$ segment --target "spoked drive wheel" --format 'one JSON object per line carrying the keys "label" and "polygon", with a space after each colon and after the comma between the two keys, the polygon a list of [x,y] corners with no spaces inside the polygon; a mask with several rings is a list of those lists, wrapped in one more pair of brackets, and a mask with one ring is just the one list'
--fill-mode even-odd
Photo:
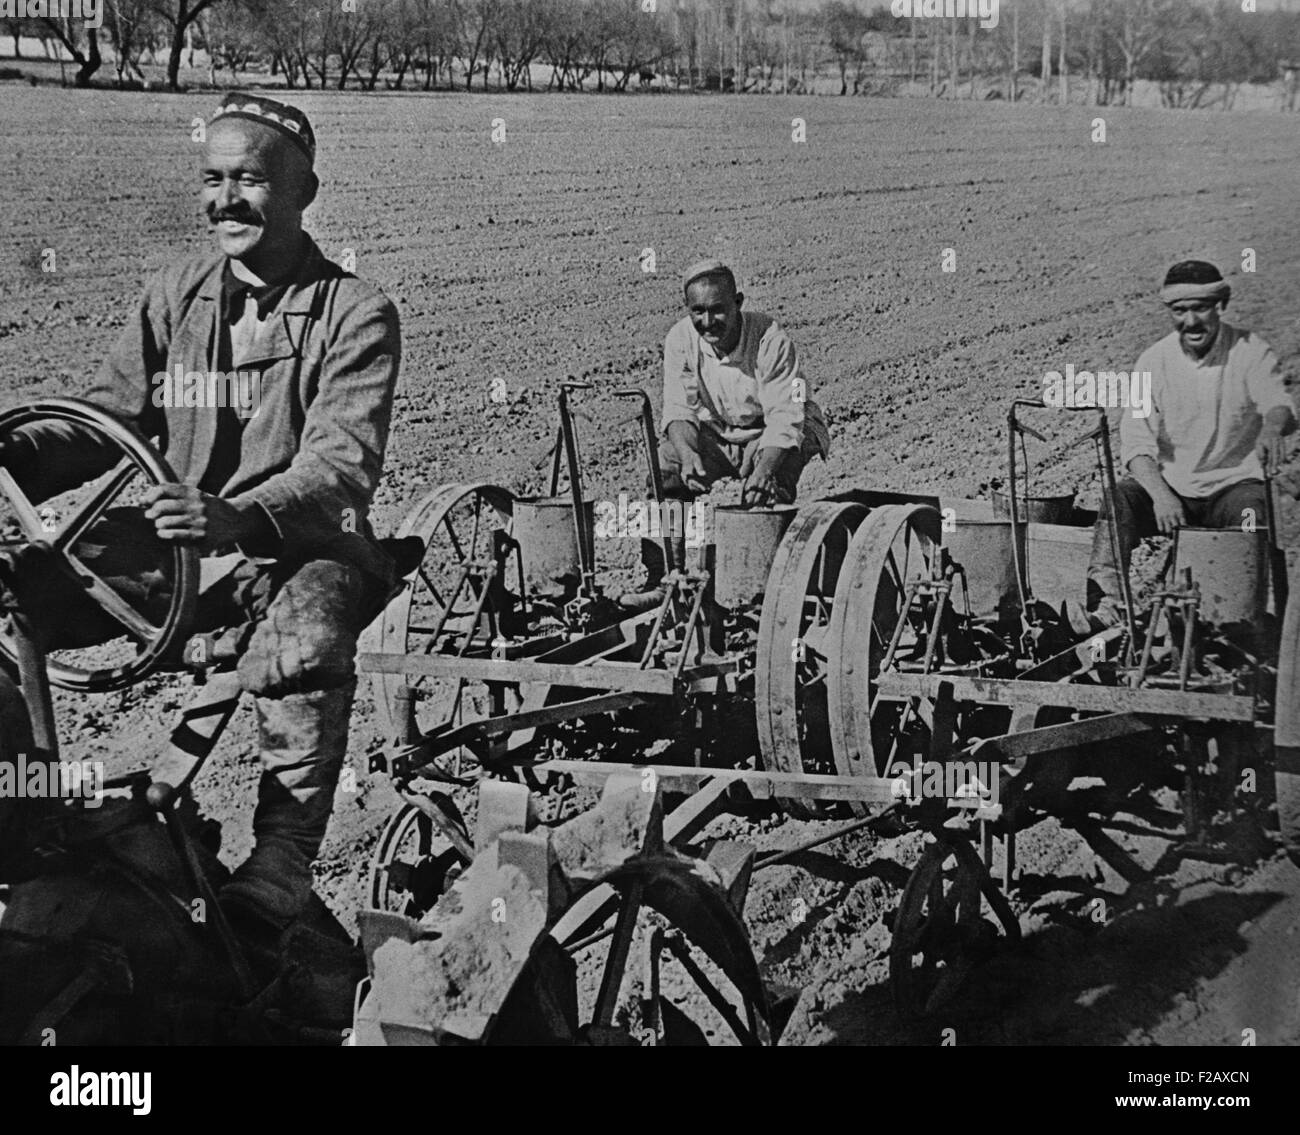
{"label": "spoked drive wheel", "polygon": [[[410,514],[399,530],[399,537],[419,536],[426,544],[425,556],[411,580],[367,631],[363,649],[410,655],[477,653],[480,657],[498,641],[523,594],[520,555],[511,538],[514,497],[509,491],[489,484],[448,484],[435,489]],[[404,707],[398,696],[404,686],[411,687],[417,728],[421,734],[449,721],[458,721],[473,709],[464,702],[471,696],[462,680],[380,673],[373,677],[380,728],[392,739],[403,731]]]}
{"label": "spoked drive wheel", "polygon": [[829,731],[836,770],[842,775],[889,777],[909,713],[904,702],[878,699],[876,680],[890,644],[894,644],[893,662],[921,663],[929,639],[928,612],[907,603],[907,585],[932,578],[940,551],[942,519],[935,508],[918,505],[889,505],[876,509],[855,535],[839,578],[828,636],[829,654],[834,663],[828,686]]}
{"label": "spoked drive wheel", "polygon": [[[465,864],[465,859],[438,830],[434,822],[424,811],[412,804],[406,804],[387,821],[372,858],[370,880],[370,908],[418,919],[430,910],[445,891],[450,881],[448,875],[452,868]],[[460,817],[451,804],[454,819]]]}
{"label": "spoked drive wheel", "polygon": [[[1015,942],[1021,937],[1018,923],[1004,896],[997,890],[973,847],[963,837],[945,834],[926,847],[903,892],[896,913],[889,955],[891,985],[899,1015],[912,1017],[935,1012],[952,999],[975,964],[992,955],[1000,932]],[[987,910],[997,918],[996,923],[985,916]]]}
{"label": "spoked drive wheel", "polygon": [[[48,567],[73,579],[90,599],[121,629],[120,641],[109,646],[51,650],[47,659],[48,678],[56,687],[85,692],[104,692],[125,689],[149,673],[187,633],[196,606],[199,577],[199,552],[192,546],[174,545],[166,556],[167,579],[154,585],[170,594],[164,613],[147,615],[88,566],[82,544],[112,506],[129,507],[148,487],[178,480],[166,461],[141,434],[92,404],[70,399],[49,399],[0,415],[0,437],[24,426],[60,421],[77,427],[87,436],[78,442],[105,446],[104,471],[82,485],[35,506],[7,470],[0,469],[0,493],[21,533],[21,543],[42,549],[41,573]],[[14,644],[0,635],[0,651],[13,662]],[[27,615],[39,629],[40,611],[28,611]]]}
{"label": "spoked drive wheel", "polygon": [[1295,864],[1300,867],[1300,587],[1293,587],[1289,589],[1279,646],[1279,661],[1277,678],[1274,745],[1276,792],[1280,832],[1285,850]]}
{"label": "spoked drive wheel", "polygon": [[[620,901],[610,929],[567,942],[548,936],[518,980],[491,1042],[566,1043],[597,1046],[738,1044],[753,1047],[771,1043],[770,1009],[744,926],[719,888],[699,876],[694,862],[673,856],[652,856],[635,859],[594,882],[612,887]],[[565,923],[563,914],[553,933],[562,934]],[[552,1007],[551,1014],[538,1014],[538,1005]],[[528,1007],[527,1021],[513,1008]],[[555,957],[562,946],[572,958]]]}
{"label": "spoked drive wheel", "polygon": [[[755,713],[761,753],[766,768],[784,772],[832,774],[837,771],[832,752],[827,690],[838,663],[830,636],[837,600],[837,588],[853,534],[868,514],[865,506],[854,503],[819,501],[800,509],[779,545],[769,573],[760,619],[755,674]],[[782,805],[795,816],[810,817],[824,815],[824,807],[789,798]]]}

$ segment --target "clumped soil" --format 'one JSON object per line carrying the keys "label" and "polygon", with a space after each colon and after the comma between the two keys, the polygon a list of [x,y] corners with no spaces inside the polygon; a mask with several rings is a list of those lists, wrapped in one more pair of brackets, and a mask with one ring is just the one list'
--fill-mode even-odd
{"label": "clumped soil", "polygon": [[[347,260],[394,299],[402,318],[405,359],[375,526],[392,531],[412,504],[439,482],[490,481],[527,496],[545,491],[558,382],[570,377],[595,386],[576,397],[590,497],[642,496],[645,471],[630,402],[612,398],[614,389],[640,385],[658,402],[661,339],[679,313],[678,271],[703,255],[734,263],[749,307],[773,313],[794,335],[812,395],[827,409],[835,451],[804,474],[803,499],[852,486],[975,496],[1006,477],[1005,410],[1012,397],[1038,397],[1047,371],[1125,369],[1169,327],[1154,294],[1163,265],[1194,254],[1218,261],[1235,289],[1229,317],[1261,333],[1287,364],[1300,354],[1293,129],[1279,116],[1106,111],[1108,143],[1091,143],[1093,110],[883,100],[297,95],[317,130],[322,191],[307,224],[327,256]],[[1160,872],[1135,893],[1055,819],[1021,837],[1023,945],[997,952],[940,1020],[899,1022],[885,983],[890,912],[920,851],[920,836],[849,838],[758,874],[745,915],[766,976],[799,989],[787,1043],[935,1043],[947,1027],[961,1044],[1236,1044],[1253,1028],[1260,1044],[1300,1040],[1298,873],[1243,835],[1236,867],[1170,858],[1168,829],[1123,817],[1117,839]],[[191,119],[210,110],[210,98],[6,88],[0,117],[6,161],[0,169],[0,384],[11,401],[83,393],[151,271],[205,247]],[[366,775],[366,753],[378,740],[370,691],[363,686],[352,725],[350,765],[318,869],[318,890],[348,928],[365,900],[369,857],[397,798],[384,781]],[[185,681],[158,676],[123,694],[56,698],[67,754],[125,768],[158,748],[189,693]],[[248,852],[258,770],[252,710],[244,706],[195,788],[202,807],[224,825],[223,859],[233,866]],[[1034,495],[1077,490],[1079,505],[1094,508],[1099,490],[1089,446],[1068,444],[1085,425],[1041,411],[1051,444],[1029,441]],[[822,825],[773,817],[724,820],[725,833],[769,849],[798,843]],[[637,541],[604,540],[599,548],[615,590],[633,577]],[[791,142],[791,118],[805,119],[807,142]],[[1254,249],[1258,271],[1241,273],[1245,248]],[[496,117],[506,121],[505,144],[491,141]]]}

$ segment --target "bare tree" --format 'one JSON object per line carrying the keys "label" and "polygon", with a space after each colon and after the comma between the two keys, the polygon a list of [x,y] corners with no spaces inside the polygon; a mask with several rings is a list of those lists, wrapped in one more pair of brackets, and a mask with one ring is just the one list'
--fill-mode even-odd
{"label": "bare tree", "polygon": [[107,33],[113,50],[117,86],[124,87],[132,75],[137,82],[143,83],[145,78],[139,64],[144,52],[154,50],[158,44],[158,22],[148,0],[108,0],[105,9],[104,29]]}
{"label": "bare tree", "polygon": [[196,19],[220,0],[154,0],[154,9],[158,15],[170,27],[170,39],[167,69],[167,85],[170,90],[179,90],[179,72],[182,54],[186,45],[187,34],[191,31]]}
{"label": "bare tree", "polygon": [[1168,0],[1110,0],[1103,14],[1109,35],[1122,56],[1124,67],[1123,87],[1125,105],[1132,105],[1133,89],[1139,67],[1159,46],[1168,26],[1178,15]]}
{"label": "bare tree", "polygon": [[1066,0],[1059,0],[1060,35],[1058,49],[1058,61],[1059,101],[1060,105],[1065,106],[1069,104],[1069,71],[1067,51],[1068,9]]}
{"label": "bare tree", "polygon": [[531,90],[531,65],[542,49],[551,6],[546,0],[503,0],[495,28],[495,52],[503,83],[508,91],[516,90],[522,80],[527,89]]}
{"label": "bare tree", "polygon": [[977,44],[976,35],[978,27],[976,20],[967,20],[968,34],[968,59],[970,75],[968,98],[974,101],[977,93],[976,89],[979,64],[977,57]]}
{"label": "bare tree", "polygon": [[913,15],[909,20],[908,77],[909,87],[915,84],[917,75],[918,51],[918,19]]}
{"label": "bare tree", "polygon": [[474,75],[480,71],[483,75],[483,87],[487,88],[488,73],[492,60],[493,36],[501,8],[501,0],[454,0],[453,9],[455,14],[458,49],[465,66],[465,87],[468,92],[471,88]]}
{"label": "bare tree", "polygon": [[[369,46],[379,36],[384,12],[380,3],[361,1],[333,13],[333,18],[325,22],[327,32],[325,48],[338,56],[340,70],[336,89],[344,90],[350,74],[359,73],[359,61]],[[380,68],[376,67],[375,76]]]}
{"label": "bare tree", "polygon": [[773,12],[774,0],[766,0],[759,12],[759,18],[749,24],[747,31],[746,57],[753,59],[760,72],[760,87],[769,92],[773,89],[777,67],[782,65],[786,55],[784,38],[785,26],[783,14],[781,19],[781,31],[776,30],[778,18]]}
{"label": "bare tree", "polygon": [[407,73],[411,69],[418,55],[421,31],[422,9],[416,0],[390,0],[387,14],[385,39],[388,45],[388,64],[394,72],[393,89],[402,90]]}
{"label": "bare tree", "polygon": [[269,54],[269,43],[263,27],[259,6],[252,0],[230,0],[230,2],[208,11],[196,24],[201,42],[209,54],[209,81],[215,86],[217,70],[229,70],[233,83],[238,85],[238,74],[265,50]]}
{"label": "bare tree", "polygon": [[0,34],[7,35],[13,39],[13,54],[15,59],[22,59],[21,38],[23,34],[23,21],[16,18],[0,18]]}
{"label": "bare tree", "polygon": [[1013,103],[1017,101],[1019,96],[1020,42],[1020,5],[1013,5],[1012,17],[1012,47],[1010,65],[1010,79],[1008,87],[1008,99]]}
{"label": "bare tree", "polygon": [[454,0],[418,0],[421,6],[421,14],[418,20],[422,66],[425,71],[424,91],[431,90],[437,85],[438,75],[445,72],[448,86],[452,84],[452,63],[458,50],[457,17]]}
{"label": "bare tree", "polygon": [[954,16],[950,18],[949,37],[949,65],[951,98],[955,99],[959,97],[958,90],[960,78],[958,51],[958,18]]}
{"label": "bare tree", "polygon": [[623,0],[588,0],[586,7],[588,33],[586,42],[590,61],[596,75],[598,92],[605,91],[605,73],[613,70],[613,60],[615,45],[621,34],[625,12]]}
{"label": "bare tree", "polygon": [[1040,73],[1041,77],[1039,95],[1041,101],[1046,101],[1052,70],[1052,61],[1051,50],[1052,44],[1051,27],[1052,23],[1050,5],[1051,0],[1041,0],[1042,45],[1040,65]]}
{"label": "bare tree", "polygon": [[392,31],[395,15],[396,0],[368,0],[368,5],[373,8],[372,30],[363,53],[365,60],[364,67],[359,60],[356,68],[363,88],[368,91],[373,91],[383,70],[395,64],[396,52]]}
{"label": "bare tree", "polygon": [[854,6],[839,0],[831,0],[820,9],[820,15],[839,74],[841,96],[848,94],[848,71],[850,64],[857,64],[852,92],[857,95],[860,82],[860,70],[863,57],[863,38],[869,26],[867,17]]}
{"label": "bare tree", "polygon": [[551,67],[551,76],[548,87],[553,83],[561,90],[579,90],[590,69],[582,69],[587,50],[587,28],[582,0],[553,0],[549,7],[547,25],[543,30],[541,53]]}
{"label": "bare tree", "polygon": [[815,73],[821,61],[821,42],[818,22],[812,13],[795,12],[790,14],[792,54],[799,69],[799,91],[804,92],[809,91],[808,73],[810,69]]}
{"label": "bare tree", "polygon": [[1019,85],[1021,58],[1020,45],[1021,41],[1020,28],[1020,4],[1012,7],[1010,21],[1002,19],[990,38],[993,56],[1001,66],[997,68],[1005,73],[1005,79],[1003,88],[1004,96],[1008,101],[1015,102],[1019,97]]}
{"label": "bare tree", "polygon": [[340,17],[340,10],[331,5],[325,5],[312,9],[300,7],[304,18],[306,34],[304,44],[306,51],[303,60],[304,77],[315,71],[319,86],[323,89],[328,85],[331,59],[335,53],[335,46],[338,34],[336,24]]}
{"label": "bare tree", "polygon": [[622,4],[621,13],[617,13],[616,30],[611,53],[620,73],[613,88],[619,91],[626,90],[632,76],[647,74],[673,53],[674,42],[657,15],[644,11],[635,0]]}
{"label": "bare tree", "polygon": [[281,0],[277,3],[260,4],[257,13],[259,33],[271,56],[273,70],[279,70],[284,74],[288,88],[293,89],[300,78],[306,88],[312,87],[309,60],[319,28],[315,13],[305,0]]}
{"label": "bare tree", "polygon": [[942,45],[943,30],[938,20],[926,24],[926,45],[930,60],[929,92],[932,97],[939,97],[941,93],[940,76],[942,63],[943,43]]}
{"label": "bare tree", "polygon": [[[41,22],[52,34],[54,39],[66,50],[78,68],[73,83],[78,87],[88,87],[92,77],[101,65],[101,53],[97,29],[84,27],[82,20],[71,18],[54,18],[42,17]],[[84,52],[82,48],[83,41],[85,46]]]}
{"label": "bare tree", "polygon": [[1212,8],[1191,7],[1167,14],[1159,46],[1151,52],[1148,65],[1151,77],[1157,82],[1163,106],[1193,109],[1216,105],[1229,110],[1242,81],[1269,71],[1269,62],[1255,37],[1256,25],[1234,6],[1220,2]]}

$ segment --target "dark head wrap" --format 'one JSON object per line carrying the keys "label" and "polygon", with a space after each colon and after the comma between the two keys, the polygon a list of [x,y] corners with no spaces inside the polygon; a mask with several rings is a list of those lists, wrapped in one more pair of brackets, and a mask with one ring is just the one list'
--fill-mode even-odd
{"label": "dark head wrap", "polygon": [[1166,274],[1160,296],[1165,305],[1184,300],[1209,300],[1215,302],[1226,302],[1232,292],[1216,266],[1206,261],[1198,260],[1187,260],[1173,265]]}

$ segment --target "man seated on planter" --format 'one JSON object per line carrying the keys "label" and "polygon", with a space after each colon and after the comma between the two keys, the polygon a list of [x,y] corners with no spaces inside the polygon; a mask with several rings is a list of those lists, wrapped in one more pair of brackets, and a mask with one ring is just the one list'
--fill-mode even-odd
{"label": "man seated on planter", "polygon": [[1144,351],[1133,370],[1151,374],[1151,413],[1143,417],[1124,411],[1120,423],[1120,462],[1123,472],[1115,497],[1115,532],[1121,563],[1116,566],[1105,501],[1096,526],[1088,573],[1086,610],[1069,601],[1064,611],[1072,627],[1081,635],[1096,633],[1122,622],[1121,571],[1128,573],[1133,549],[1140,540],[1158,534],[1170,535],[1183,526],[1249,530],[1266,525],[1265,464],[1277,468],[1284,455],[1284,437],[1296,428],[1291,399],[1279,372],[1274,352],[1259,336],[1223,321],[1231,290],[1213,263],[1191,259],[1172,265],[1159,295],[1173,318],[1175,330]]}
{"label": "man seated on planter", "polygon": [[[821,409],[810,397],[793,341],[771,316],[742,308],[744,300],[731,269],[719,260],[705,260],[686,269],[682,281],[687,314],[672,327],[664,342],[663,431],[658,454],[665,497],[685,502],[707,493],[716,481],[736,477],[743,482],[741,504],[747,506],[792,504],[803,467],[814,457],[829,454],[829,435]],[[684,567],[684,537],[672,536],[668,542],[672,565],[665,565],[658,543],[643,541],[643,558],[648,576],[640,591],[620,596],[621,605],[637,610],[657,606],[662,599],[665,567]]]}

